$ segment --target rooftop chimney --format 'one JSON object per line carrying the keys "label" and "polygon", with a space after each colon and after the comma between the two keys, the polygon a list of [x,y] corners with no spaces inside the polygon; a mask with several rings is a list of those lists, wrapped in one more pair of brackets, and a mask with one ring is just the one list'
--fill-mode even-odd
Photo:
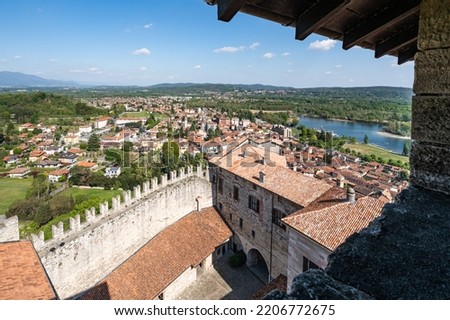
{"label": "rooftop chimney", "polygon": [[265,172],[264,174],[261,170],[259,173],[259,179],[261,183],[264,183],[265,181],[265,175],[266,177]]}
{"label": "rooftop chimney", "polygon": [[347,190],[347,201],[353,204],[356,202],[355,193],[354,189],[351,187],[350,186]]}

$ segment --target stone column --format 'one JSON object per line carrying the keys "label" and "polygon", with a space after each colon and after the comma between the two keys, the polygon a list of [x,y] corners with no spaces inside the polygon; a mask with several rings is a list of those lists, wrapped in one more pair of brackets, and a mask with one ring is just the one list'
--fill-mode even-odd
{"label": "stone column", "polygon": [[412,146],[410,161],[411,165],[411,184],[450,194],[450,17],[450,7],[447,0],[422,0],[420,10],[418,44],[418,52],[415,57],[415,66],[414,95],[412,105],[412,137],[415,141]]}

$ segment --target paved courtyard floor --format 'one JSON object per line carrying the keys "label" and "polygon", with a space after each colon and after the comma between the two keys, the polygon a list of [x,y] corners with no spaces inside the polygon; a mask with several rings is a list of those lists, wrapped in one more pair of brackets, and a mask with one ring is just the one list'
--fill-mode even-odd
{"label": "paved courtyard floor", "polygon": [[229,266],[227,257],[225,257],[215,266],[211,267],[207,270],[190,286],[185,289],[177,298],[180,300],[247,300],[251,298],[253,294],[266,285],[265,283],[258,278],[245,266],[235,269]]}

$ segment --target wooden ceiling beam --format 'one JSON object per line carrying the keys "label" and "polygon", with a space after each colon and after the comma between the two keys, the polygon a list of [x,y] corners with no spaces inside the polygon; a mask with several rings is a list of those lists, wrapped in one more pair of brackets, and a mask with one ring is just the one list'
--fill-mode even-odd
{"label": "wooden ceiling beam", "polygon": [[218,20],[220,20],[225,22],[229,22],[239,11],[244,5],[246,2],[246,0],[217,0],[218,10]]}
{"label": "wooden ceiling beam", "polygon": [[375,58],[379,58],[386,54],[390,52],[396,51],[409,44],[417,40],[418,36],[418,24],[414,24],[408,28],[403,30],[391,37],[385,40],[380,42],[375,45]]}
{"label": "wooden ceiling beam", "polygon": [[387,28],[418,12],[419,8],[420,0],[400,0],[402,1],[397,1],[391,6],[371,15],[361,23],[353,28],[351,28],[344,33],[343,44],[343,49],[347,50],[356,45],[357,42],[378,32],[383,28]]}
{"label": "wooden ceiling beam", "polygon": [[345,8],[346,5],[352,1],[350,0],[322,0],[317,2],[311,7],[300,15],[297,19],[296,26],[296,34],[295,38],[298,40],[304,40],[317,29],[319,28],[331,19],[336,14]]}
{"label": "wooden ceiling beam", "polygon": [[398,65],[400,65],[406,62],[414,60],[414,57],[418,50],[417,45],[417,41],[416,41],[408,48],[407,49],[400,52],[399,51],[398,58]]}

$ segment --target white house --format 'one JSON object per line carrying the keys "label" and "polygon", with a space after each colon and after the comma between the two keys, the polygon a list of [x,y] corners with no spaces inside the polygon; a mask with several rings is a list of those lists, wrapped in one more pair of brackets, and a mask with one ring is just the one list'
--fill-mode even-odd
{"label": "white house", "polygon": [[110,166],[112,167],[107,167],[104,174],[106,177],[111,178],[118,177],[121,173],[121,168],[118,166]]}
{"label": "white house", "polygon": [[59,182],[62,177],[67,176],[68,178],[70,171],[67,169],[59,169],[61,170],[57,170],[49,172],[48,178],[50,182],[54,183]]}

